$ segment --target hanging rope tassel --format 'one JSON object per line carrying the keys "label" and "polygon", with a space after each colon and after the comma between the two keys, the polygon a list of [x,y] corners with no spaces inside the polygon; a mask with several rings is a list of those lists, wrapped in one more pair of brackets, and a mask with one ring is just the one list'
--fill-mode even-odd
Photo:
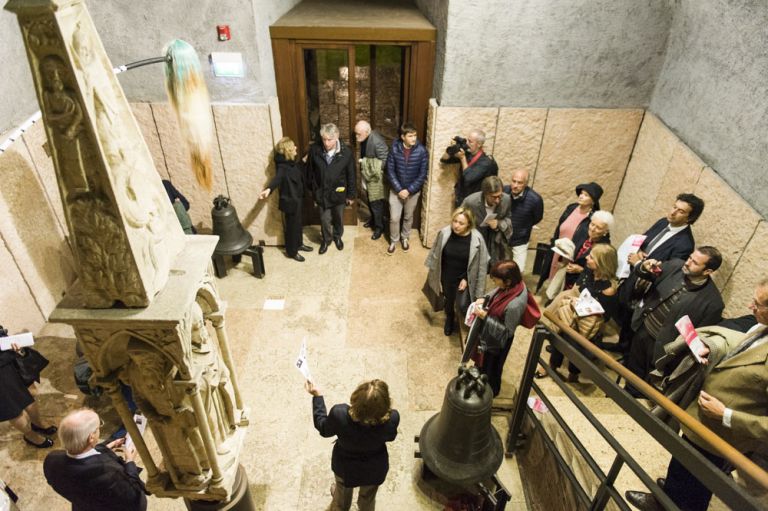
{"label": "hanging rope tassel", "polygon": [[169,43],[166,48],[165,84],[169,99],[176,113],[182,137],[189,151],[191,165],[198,183],[210,192],[212,190],[213,180],[212,164],[213,128],[210,99],[197,54],[192,46],[185,42],[177,39]]}

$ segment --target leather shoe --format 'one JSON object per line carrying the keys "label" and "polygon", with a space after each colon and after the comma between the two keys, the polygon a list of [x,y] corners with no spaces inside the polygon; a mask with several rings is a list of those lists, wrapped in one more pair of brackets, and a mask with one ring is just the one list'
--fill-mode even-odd
{"label": "leather shoe", "polygon": [[47,437],[40,443],[36,443],[32,441],[25,437],[23,437],[25,443],[32,446],[36,448],[43,449],[53,447],[54,443],[52,439]]}
{"label": "leather shoe", "polygon": [[375,230],[372,235],[371,238],[372,240],[376,240],[380,239],[382,235],[382,231],[378,230]]}
{"label": "leather shoe", "polygon": [[388,248],[387,250],[387,254],[389,255],[393,255],[396,249],[396,244],[394,243],[390,243]]}
{"label": "leather shoe", "polygon": [[344,246],[343,242],[341,238],[335,238],[334,241],[335,245],[338,250],[343,250]]}
{"label": "leather shoe", "polygon": [[579,383],[579,377],[578,373],[569,372],[569,373],[566,379],[566,382],[571,383]]}
{"label": "leather shoe", "polygon": [[408,252],[409,248],[409,242],[407,239],[403,238],[401,241],[402,248],[404,252]]}
{"label": "leather shoe", "polygon": [[363,227],[368,228],[372,227],[372,219],[368,219],[363,225]]}
{"label": "leather shoe", "polygon": [[43,428],[31,422],[31,429],[36,432],[48,436],[52,436],[58,431],[57,427],[53,425],[46,428]]}
{"label": "leather shoe", "polygon": [[291,257],[294,261],[303,262],[305,261],[305,259],[302,255],[298,253]]}
{"label": "leather shoe", "polygon": [[318,253],[322,255],[323,254],[327,252],[328,248],[328,244],[325,242],[321,242],[321,244],[319,248]]}
{"label": "leather shoe", "polygon": [[307,252],[311,252],[313,251],[313,247],[303,244],[297,249],[300,251]]}
{"label": "leather shoe", "polygon": [[664,511],[654,496],[650,493],[630,490],[625,492],[625,497],[627,501],[641,511]]}
{"label": "leather shoe", "polygon": [[452,334],[453,330],[454,319],[452,318],[446,318],[444,325],[444,334],[445,336],[449,336]]}

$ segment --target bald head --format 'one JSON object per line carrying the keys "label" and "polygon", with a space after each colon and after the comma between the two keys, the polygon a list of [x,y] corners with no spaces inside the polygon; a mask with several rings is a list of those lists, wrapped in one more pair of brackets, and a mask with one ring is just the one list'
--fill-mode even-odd
{"label": "bald head", "polygon": [[518,170],[513,173],[510,185],[512,195],[518,195],[523,192],[528,183],[529,178],[529,174],[527,170]]}
{"label": "bald head", "polygon": [[70,413],[61,420],[58,433],[60,440],[68,453],[73,455],[80,454],[92,448],[98,442],[99,438],[100,420],[98,414],[90,409],[81,409]]}

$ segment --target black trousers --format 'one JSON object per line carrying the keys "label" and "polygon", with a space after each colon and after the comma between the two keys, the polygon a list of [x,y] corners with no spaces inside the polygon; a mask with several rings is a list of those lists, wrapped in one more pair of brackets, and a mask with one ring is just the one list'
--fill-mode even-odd
{"label": "black trousers", "polygon": [[[673,502],[683,511],[706,511],[709,506],[712,492],[705,486],[677,460],[673,457],[669,463],[664,490]],[[684,439],[714,465],[719,469],[725,471],[729,465],[726,460],[705,450],[692,442],[684,434]]]}
{"label": "black trousers", "polygon": [[298,252],[298,248],[303,244],[301,208],[298,208],[297,212],[289,214],[284,212],[283,219],[286,255],[293,258]]}
{"label": "black trousers", "polygon": [[380,200],[370,201],[369,203],[369,207],[372,217],[371,222],[373,227],[375,231],[384,231],[384,216],[386,205],[386,199],[378,199]]}
{"label": "black trousers", "polygon": [[447,275],[443,274],[441,279],[441,283],[443,290],[443,294],[445,297],[445,312],[447,321],[455,322],[456,300],[458,292],[458,286],[462,278],[460,275]]}
{"label": "black trousers", "polygon": [[502,375],[503,370],[506,359],[510,351],[514,339],[513,336],[507,340],[506,345],[497,353],[487,352],[484,354],[482,367],[480,371],[488,376],[488,381],[492,389],[494,397],[498,396],[500,392]]}

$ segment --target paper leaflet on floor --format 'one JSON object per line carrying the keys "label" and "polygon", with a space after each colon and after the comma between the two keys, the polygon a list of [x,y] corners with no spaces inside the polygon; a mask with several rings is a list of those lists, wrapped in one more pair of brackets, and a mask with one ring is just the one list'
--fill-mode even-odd
{"label": "paper leaflet on floor", "polygon": [[308,382],[313,382],[309,367],[307,359],[307,346],[306,337],[303,337],[298,357],[295,362],[295,366]]}

